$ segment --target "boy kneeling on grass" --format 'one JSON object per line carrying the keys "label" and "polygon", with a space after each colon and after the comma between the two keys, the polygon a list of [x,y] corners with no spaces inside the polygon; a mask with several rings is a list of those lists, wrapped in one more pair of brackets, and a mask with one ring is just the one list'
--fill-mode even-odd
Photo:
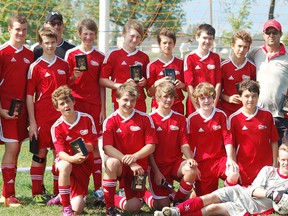
{"label": "boy kneeling on grass", "polygon": [[[85,201],[88,191],[89,179],[93,169],[93,151],[97,146],[97,134],[94,122],[91,116],[85,113],[79,112],[74,110],[75,100],[70,89],[66,86],[61,86],[53,92],[52,97],[53,104],[57,111],[61,112],[61,117],[52,125],[51,132],[53,142],[57,155],[55,162],[57,170],[59,171],[59,178],[58,182],[62,205],[62,216],[68,216],[73,215],[73,211],[77,214],[81,214],[85,206]],[[70,143],[78,138],[82,139],[88,152],[86,156],[84,156],[83,152],[74,153]]]}

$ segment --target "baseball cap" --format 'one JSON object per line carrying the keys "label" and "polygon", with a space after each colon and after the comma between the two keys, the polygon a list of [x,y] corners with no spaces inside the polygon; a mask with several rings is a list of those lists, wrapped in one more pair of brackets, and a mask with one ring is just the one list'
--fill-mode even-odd
{"label": "baseball cap", "polygon": [[277,20],[273,19],[269,19],[269,20],[265,22],[264,27],[264,32],[267,28],[272,27],[273,27],[278,31],[282,31],[282,29],[281,25]]}
{"label": "baseball cap", "polygon": [[56,12],[49,12],[46,17],[46,22],[50,22],[54,20],[52,19],[59,18],[63,23],[63,18],[61,14],[62,13]]}

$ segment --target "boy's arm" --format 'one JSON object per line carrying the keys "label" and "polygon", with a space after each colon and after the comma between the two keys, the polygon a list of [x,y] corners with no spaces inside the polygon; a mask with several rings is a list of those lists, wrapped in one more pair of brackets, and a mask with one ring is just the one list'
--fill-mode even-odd
{"label": "boy's arm", "polygon": [[225,94],[221,93],[221,99],[229,103],[238,104],[242,103],[241,102],[241,99],[239,94],[235,94],[231,96],[229,96]]}
{"label": "boy's arm", "polygon": [[102,87],[106,87],[112,89],[116,89],[122,84],[114,82],[108,78],[100,78],[99,83]]}
{"label": "boy's arm", "polygon": [[277,161],[278,153],[278,142],[271,142],[272,148],[273,162],[272,166],[274,167],[278,167],[278,159]]}
{"label": "boy's arm", "polygon": [[221,92],[221,83],[217,83],[215,87],[216,95],[214,102],[214,107],[217,107],[217,104],[219,100]]}
{"label": "boy's arm", "polygon": [[81,154],[83,153],[78,153],[72,156],[71,156],[65,152],[63,151],[62,151],[58,153],[59,158],[62,160],[64,160],[70,163],[79,164],[83,163],[86,159],[86,157]]}
{"label": "boy's arm", "polygon": [[191,167],[197,167],[198,165],[198,164],[194,159],[191,149],[189,144],[185,144],[181,146],[181,151],[185,157],[190,168]]}
{"label": "boy's arm", "polygon": [[236,155],[234,147],[232,144],[226,144],[225,147],[226,152],[227,156],[227,167],[230,166],[232,166],[233,170],[235,170],[239,169],[237,164],[236,161]]}
{"label": "boy's arm", "polygon": [[198,104],[194,101],[192,96],[194,91],[194,90],[193,86],[189,85],[186,86],[186,87],[188,95],[189,98],[193,105],[196,110],[200,108]]}
{"label": "boy's arm", "polygon": [[31,95],[27,95],[26,97],[27,111],[28,109],[29,121],[30,124],[29,129],[29,134],[30,140],[32,140],[32,136],[34,135],[37,141],[38,138],[38,134],[37,131],[38,131],[37,127],[37,123],[35,118],[34,105],[33,96]]}
{"label": "boy's arm", "polygon": [[121,161],[122,161],[122,163],[129,165],[133,163],[137,162],[138,159],[146,158],[147,157],[155,151],[155,144],[146,144],[146,145],[139,150],[140,151],[133,153],[135,154],[130,154],[124,155],[124,156]]}
{"label": "boy's arm", "polygon": [[149,164],[154,173],[154,180],[157,185],[160,185],[162,181],[163,178],[165,181],[165,178],[161,172],[160,171],[155,161],[154,155],[152,153],[151,156],[150,154],[148,158],[149,160]]}
{"label": "boy's arm", "polygon": [[122,161],[122,159],[124,155],[117,149],[111,145],[105,145],[103,148],[104,151],[107,156],[118,159],[120,161]]}

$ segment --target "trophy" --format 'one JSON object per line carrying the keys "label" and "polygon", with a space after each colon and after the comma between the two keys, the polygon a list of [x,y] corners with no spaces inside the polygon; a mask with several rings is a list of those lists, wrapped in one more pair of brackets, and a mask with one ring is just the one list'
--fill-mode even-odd
{"label": "trophy", "polygon": [[175,69],[171,68],[165,68],[164,71],[164,76],[168,76],[173,83],[176,81],[176,76]]}
{"label": "trophy", "polygon": [[139,82],[142,77],[142,66],[140,65],[132,65],[134,66],[130,66],[130,76],[135,82]]}
{"label": "trophy", "polygon": [[79,68],[79,71],[87,71],[88,69],[87,58],[86,54],[77,54],[79,55],[75,55],[76,66]]}
{"label": "trophy", "polygon": [[137,190],[141,191],[145,190],[146,186],[145,188],[146,184],[146,180],[147,174],[145,174],[141,176],[134,176],[132,182],[131,189],[133,190]]}
{"label": "trophy", "polygon": [[13,98],[11,102],[9,112],[8,114],[11,116],[19,117],[21,116],[21,112],[24,104],[24,101],[20,99],[17,99]]}
{"label": "trophy", "polygon": [[75,140],[71,142],[70,143],[72,150],[74,154],[74,155],[78,153],[81,153],[85,156],[89,155],[88,154],[88,152],[84,142],[82,138],[80,137]]}

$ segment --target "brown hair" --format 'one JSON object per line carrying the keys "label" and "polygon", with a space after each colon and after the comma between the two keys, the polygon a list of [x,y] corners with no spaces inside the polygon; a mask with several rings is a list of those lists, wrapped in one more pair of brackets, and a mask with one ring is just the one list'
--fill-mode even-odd
{"label": "brown hair", "polygon": [[238,92],[240,96],[242,95],[245,90],[248,90],[249,92],[253,92],[258,94],[259,97],[260,91],[260,87],[259,83],[253,80],[246,80],[242,82],[241,82],[239,87],[239,91]]}
{"label": "brown hair", "polygon": [[209,24],[200,24],[197,29],[196,34],[197,37],[201,37],[200,36],[202,32],[206,32],[208,35],[213,36],[213,40],[215,38],[216,30]]}
{"label": "brown hair", "polygon": [[43,38],[41,37],[45,36],[51,38],[55,38],[57,41],[57,35],[58,37],[56,30],[54,28],[50,27],[43,27],[39,30],[38,35],[38,39],[40,44],[41,43],[43,42]]}
{"label": "brown hair", "polygon": [[170,82],[164,82],[160,84],[159,84],[156,89],[155,96],[157,98],[162,98],[160,97],[164,95],[162,94],[167,94],[172,97],[177,98],[177,94],[175,86]]}
{"label": "brown hair", "polygon": [[197,102],[198,102],[199,97],[201,97],[206,96],[204,97],[212,96],[214,100],[216,97],[216,93],[215,89],[212,84],[211,84],[207,82],[202,82],[198,84],[195,88],[192,95],[194,101]]}
{"label": "brown hair", "polygon": [[143,39],[144,31],[142,24],[138,22],[138,21],[134,19],[130,19],[124,26],[122,33],[125,34],[128,32],[129,32],[130,29],[134,29],[141,35],[141,39],[142,37]]}
{"label": "brown hair", "polygon": [[65,100],[65,101],[69,98],[73,101],[75,101],[75,99],[73,95],[72,94],[72,90],[66,85],[65,85],[58,87],[52,94],[52,102],[54,107],[57,108],[58,106],[58,101],[61,100]]}
{"label": "brown hair", "polygon": [[130,94],[128,95],[135,98],[138,99],[139,95],[139,91],[136,84],[132,82],[129,82],[125,83],[118,87],[116,91],[116,98],[119,99],[126,93]]}
{"label": "brown hair", "polygon": [[12,15],[9,20],[9,25],[12,29],[13,25],[14,22],[18,22],[22,24],[28,23],[27,22],[26,16],[22,14],[17,13],[13,15]]}
{"label": "brown hair", "polygon": [[82,19],[84,20],[80,21],[77,27],[77,30],[79,34],[81,34],[84,27],[91,31],[94,31],[96,35],[98,31],[98,29],[97,25],[94,20],[88,18],[86,19]]}
{"label": "brown hair", "polygon": [[171,29],[167,28],[164,28],[158,33],[157,38],[158,44],[162,43],[161,42],[161,36],[165,36],[172,39],[174,43],[175,46],[176,42],[176,35]]}
{"label": "brown hair", "polygon": [[247,42],[249,43],[249,47],[252,43],[252,39],[251,35],[247,32],[243,30],[240,30],[236,32],[232,37],[232,45],[234,45],[237,39],[241,39],[242,41]]}

